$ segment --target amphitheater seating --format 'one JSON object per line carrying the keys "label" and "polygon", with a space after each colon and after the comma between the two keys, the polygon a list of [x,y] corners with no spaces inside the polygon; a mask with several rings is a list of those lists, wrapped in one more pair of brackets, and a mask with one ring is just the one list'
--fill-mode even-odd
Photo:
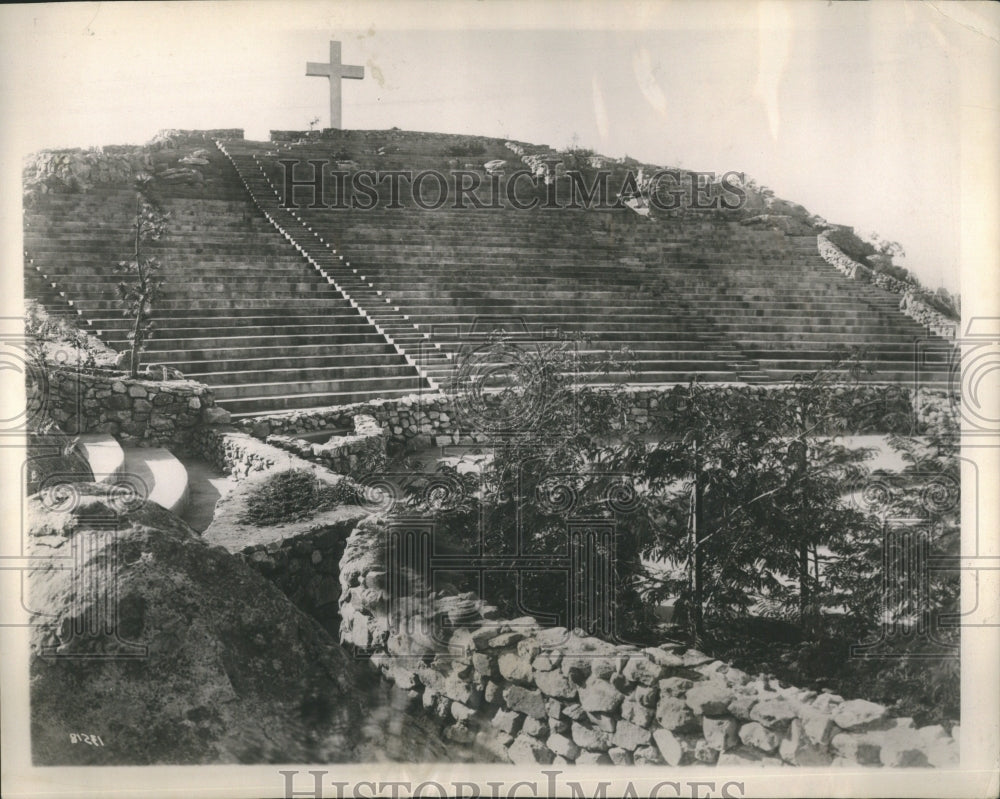
{"label": "amphitheater seating", "polygon": [[[826,365],[838,348],[866,347],[874,381],[910,381],[915,342],[931,334],[898,311],[898,296],[842,276],[820,258],[814,237],[747,228],[733,219],[699,214],[647,220],[627,210],[549,210],[418,208],[404,191],[402,209],[388,209],[386,187],[380,187],[381,206],[373,210],[284,207],[281,159],[324,159],[343,169],[477,170],[496,157],[518,167],[520,158],[501,141],[413,133],[344,131],[322,141],[253,143],[241,140],[222,141],[210,157],[205,186],[159,185],[160,203],[170,216],[165,236],[149,248],[162,263],[165,282],[146,361],[173,367],[212,386],[219,405],[238,416],[395,396],[450,384],[477,335],[499,327],[531,340],[571,339],[580,356],[612,354],[618,364],[605,374],[582,364],[577,377],[588,382],[676,383],[690,381],[781,382]],[[25,213],[26,291],[55,311],[75,317],[119,350],[127,346],[128,325],[113,296],[119,277],[112,266],[131,252],[136,193],[129,187],[98,187],[79,194],[42,194]],[[520,149],[543,155],[550,151],[521,144]],[[935,379],[947,379],[944,363]]]}
{"label": "amphitheater seating", "polygon": [[[225,147],[257,201],[363,303],[374,306],[387,300],[415,328],[408,341],[427,333],[446,355],[456,353],[476,321],[505,316],[522,320],[534,336],[555,332],[588,335],[590,350],[608,352],[625,347],[634,354],[638,374],[591,375],[596,380],[628,379],[633,382],[678,382],[698,374],[702,380],[783,381],[827,365],[838,351],[862,346],[873,371],[869,380],[898,382],[913,379],[914,342],[932,335],[898,310],[899,296],[841,276],[819,257],[815,236],[789,237],[778,231],[750,229],[733,220],[699,217],[650,221],[627,211],[454,209],[450,205],[428,212],[413,205],[390,211],[387,186],[380,187],[380,207],[374,210],[310,207],[309,193],[299,194],[295,211],[284,208],[284,169],[280,160],[324,160],[363,169],[451,169],[456,160],[413,133],[383,155],[358,134],[343,131],[332,141],[264,146],[245,142],[228,142]],[[493,148],[476,157],[477,164],[496,156],[516,166],[518,158],[496,141]],[[429,373],[442,382],[454,362],[430,365]],[[935,379],[946,379],[944,363]],[[486,186],[478,195],[488,204]]]}
{"label": "amphitheater seating", "polygon": [[[428,385],[394,345],[261,218],[231,173],[232,196],[207,199],[163,196],[162,203],[169,216],[166,234],[149,249],[161,261],[164,286],[154,313],[155,333],[148,345],[146,362],[170,366],[213,387],[218,405],[238,416],[282,409],[316,407],[410,393]],[[115,288],[121,278],[113,266],[130,253],[136,193],[128,188],[96,188],[85,194],[46,195],[26,215],[25,243],[29,276],[55,293],[61,292],[90,328],[116,349],[126,349],[129,325],[115,301]]]}

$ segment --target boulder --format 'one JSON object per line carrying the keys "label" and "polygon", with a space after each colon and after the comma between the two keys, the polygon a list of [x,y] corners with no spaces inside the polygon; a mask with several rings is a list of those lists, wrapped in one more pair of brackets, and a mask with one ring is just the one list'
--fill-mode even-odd
{"label": "boulder", "polygon": [[[630,683],[637,683],[643,686],[655,686],[664,674],[665,667],[646,658],[635,657],[630,659],[623,670],[623,674]],[[665,657],[670,657],[665,653],[659,652]]]}
{"label": "boulder", "polygon": [[523,685],[532,685],[532,671],[530,663],[528,660],[513,652],[506,652],[499,656],[497,663],[500,674],[509,681]]}
{"label": "boulder", "polygon": [[792,720],[798,716],[796,710],[787,700],[780,698],[763,700],[757,703],[751,708],[749,715],[751,720],[758,721],[766,727],[773,729],[784,730]]}
{"label": "boulder", "polygon": [[546,742],[547,747],[554,753],[570,760],[574,759],[579,755],[580,751],[579,747],[569,738],[561,734],[555,733],[550,735]]}
{"label": "boulder", "polygon": [[[275,586],[221,548],[207,545],[187,524],[152,502],[123,513],[113,506],[106,486],[79,484],[76,506],[60,512],[48,510],[37,496],[27,499],[27,555],[37,557],[28,576],[30,609],[48,622],[33,626],[30,674],[32,751],[36,765],[126,765],[267,762],[334,762],[358,758],[362,713],[356,664],[316,622],[299,611]],[[100,594],[77,594],[79,574],[64,565],[81,551],[83,576],[108,575],[118,619],[114,634],[80,634],[89,618],[110,624]],[[104,747],[73,745],[66,730],[102,735]],[[116,534],[109,536],[100,519],[117,520]]]}
{"label": "boulder", "polygon": [[709,746],[720,751],[725,751],[734,747],[739,741],[738,732],[738,724],[734,718],[716,718],[704,717],[703,722],[703,734],[706,741]]}
{"label": "boulder", "polygon": [[573,722],[571,730],[573,742],[581,748],[592,751],[607,751],[612,745],[612,738],[611,734],[603,731],[591,728],[577,722]]}
{"label": "boulder", "polygon": [[552,670],[548,671],[534,671],[534,684],[547,696],[563,699],[574,699],[577,695],[577,686],[560,671]]}
{"label": "boulder", "polygon": [[637,747],[649,744],[651,740],[651,736],[650,731],[628,721],[622,720],[617,723],[613,739],[614,746],[630,751],[634,751]]}
{"label": "boulder", "polygon": [[769,730],[758,722],[751,722],[741,726],[738,734],[742,743],[746,745],[769,753],[777,750],[781,740],[779,735]]}

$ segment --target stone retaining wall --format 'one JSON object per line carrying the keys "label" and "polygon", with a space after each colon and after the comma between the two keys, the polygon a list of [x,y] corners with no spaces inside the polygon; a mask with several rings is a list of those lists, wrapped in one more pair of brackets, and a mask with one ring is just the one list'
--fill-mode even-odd
{"label": "stone retaining wall", "polygon": [[125,445],[166,445],[186,451],[198,426],[228,419],[228,413],[216,407],[213,394],[207,386],[190,380],[168,380],[134,379],[110,372],[91,372],[71,368],[49,367],[44,377],[33,379],[30,371],[26,387],[29,407],[34,412],[48,415],[67,433],[110,433]]}
{"label": "stone retaining wall", "polygon": [[900,295],[900,311],[939,336],[952,340],[957,337],[958,322],[946,316],[929,305],[920,295],[929,293],[913,285],[874,270],[853,260],[836,246],[824,231],[817,238],[818,253],[832,266],[850,279],[863,279],[885,290]]}
{"label": "stone retaining wall", "polygon": [[[398,398],[377,400],[317,410],[287,412],[241,420],[237,424],[240,429],[261,439],[273,435],[292,436],[302,433],[350,428],[356,415],[369,416],[384,429],[387,441],[393,446],[412,449],[459,444],[482,444],[493,439],[477,427],[476,420],[463,411],[462,405],[446,394],[429,392]],[[940,430],[957,429],[957,420],[944,390],[920,389],[917,393],[905,386],[860,385],[831,388],[853,433],[922,433],[928,425]],[[676,413],[689,393],[686,385],[662,388],[628,387],[625,423],[637,430],[649,430],[653,415],[665,417],[667,425],[671,415]],[[778,392],[786,393],[789,403],[797,399],[791,387],[776,385],[755,386],[720,384],[708,388],[724,397],[739,394],[760,398]],[[605,389],[584,389],[599,392]]]}
{"label": "stone retaining wall", "polygon": [[752,676],[694,650],[673,644],[647,649],[609,643],[566,628],[544,628],[531,617],[504,620],[472,594],[439,597],[410,575],[408,596],[392,598],[386,591],[385,531],[376,519],[367,519],[349,536],[340,566],[341,642],[363,649],[408,698],[442,721],[444,738],[482,746],[503,762],[519,764],[634,764],[844,767],[955,766],[958,761],[958,726],[949,732],[939,725],[917,729],[909,718],[890,718],[884,705],[796,688],[759,676]]}
{"label": "stone retaining wall", "polygon": [[359,414],[353,417],[354,435],[334,435],[325,443],[314,443],[304,439],[282,434],[270,434],[264,439],[267,443],[291,452],[307,460],[319,463],[336,473],[358,475],[383,471],[386,465],[386,434],[372,416]]}
{"label": "stone retaining wall", "polygon": [[317,512],[311,517],[281,524],[259,527],[244,520],[247,499],[257,488],[281,470],[298,469],[311,471],[324,485],[337,486],[345,477],[229,427],[203,428],[196,441],[199,454],[221,471],[235,475],[239,484],[217,503],[212,523],[202,535],[208,543],[222,546],[273,582],[298,607],[318,620],[331,635],[337,637],[340,624],[338,600],[340,595],[339,564],[347,537],[368,512],[351,504]]}
{"label": "stone retaining wall", "polygon": [[194,451],[220,471],[232,475],[237,479],[243,478],[254,472],[265,471],[278,465],[295,466],[310,468],[311,464],[284,450],[261,441],[251,435],[239,431],[228,425],[204,426],[197,431],[191,445]]}

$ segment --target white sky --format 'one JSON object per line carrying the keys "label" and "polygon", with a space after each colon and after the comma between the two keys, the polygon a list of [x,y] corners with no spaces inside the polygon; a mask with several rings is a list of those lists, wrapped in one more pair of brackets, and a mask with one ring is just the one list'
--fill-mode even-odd
{"label": "white sky", "polygon": [[344,62],[366,65],[365,81],[344,81],[344,127],[408,129],[503,136],[558,147],[576,143],[612,156],[628,155],[656,163],[715,171],[740,170],[825,218],[901,242],[909,256],[906,262],[930,286],[959,290],[963,209],[970,214],[968,192],[961,182],[963,131],[973,113],[997,120],[998,20],[996,5],[932,3],[818,3],[801,2],[552,3],[243,3],[50,4],[2,9],[1,106],[5,152],[20,155],[46,147],[145,142],[160,128],[243,127],[251,138],[266,138],[271,128],[304,129],[315,116],[327,123],[327,80],[305,77],[305,61],[326,61],[329,38],[342,39]]}

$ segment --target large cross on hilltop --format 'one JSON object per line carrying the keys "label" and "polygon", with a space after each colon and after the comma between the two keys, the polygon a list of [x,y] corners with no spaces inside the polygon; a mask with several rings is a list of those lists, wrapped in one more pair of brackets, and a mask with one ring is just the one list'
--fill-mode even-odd
{"label": "large cross on hilltop", "polygon": [[364,79],[364,66],[345,65],[341,64],[341,43],[337,41],[330,41],[330,54],[329,63],[307,62],[307,76],[320,76],[329,78],[330,104],[330,127],[339,130],[342,126],[341,105],[341,79]]}

